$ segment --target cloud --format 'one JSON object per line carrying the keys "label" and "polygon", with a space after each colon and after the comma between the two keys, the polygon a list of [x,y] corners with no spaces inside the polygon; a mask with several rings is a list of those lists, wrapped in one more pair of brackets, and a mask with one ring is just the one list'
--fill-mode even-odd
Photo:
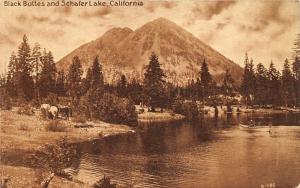
{"label": "cloud", "polygon": [[67,19],[62,17],[61,17],[59,18],[58,18],[50,22],[50,24],[57,25],[76,25],[74,24]]}
{"label": "cloud", "polygon": [[166,1],[162,2],[163,7],[167,9],[171,9],[177,6],[177,3],[172,1]]}
{"label": "cloud", "polygon": [[63,14],[64,15],[70,15],[72,12],[72,7],[68,6],[64,6],[66,7],[57,7],[55,10],[55,11]]}
{"label": "cloud", "polygon": [[152,13],[156,12],[157,9],[161,8],[168,9],[172,9],[178,5],[178,2],[174,1],[148,1],[147,3],[146,1],[144,8],[145,6],[145,8],[148,12]]}
{"label": "cloud", "polygon": [[19,14],[21,15],[17,15],[16,20],[21,23],[22,23],[26,22],[28,18],[27,15],[23,14]]}
{"label": "cloud", "polygon": [[13,46],[17,44],[15,42],[10,36],[3,34],[0,33],[0,45],[4,45]]}
{"label": "cloud", "polygon": [[30,42],[38,42],[44,47],[52,51],[56,60],[58,60],[79,46],[85,43],[98,38],[109,29],[113,27],[128,27],[134,29],[138,28],[144,24],[159,17],[164,17],[176,23],[230,59],[243,66],[243,60],[245,52],[248,51],[250,55],[256,62],[269,63],[271,58],[280,67],[285,58],[290,56],[293,42],[299,30],[300,13],[299,4],[292,0],[288,1],[252,1],[248,0],[236,1],[200,1],[196,0],[178,1],[145,1],[143,7],[45,7],[29,7],[25,8],[11,7],[0,7],[0,61],[8,61],[10,53],[16,49],[24,34],[27,34]]}
{"label": "cloud", "polygon": [[97,9],[92,11],[88,10],[84,11],[81,15],[83,15],[81,16],[85,18],[102,17],[108,15],[112,13],[112,8],[108,7],[103,7],[105,8],[97,8]]}
{"label": "cloud", "polygon": [[34,16],[33,14],[32,19],[34,21],[44,23],[42,22],[47,22],[51,19],[47,16]]}
{"label": "cloud", "polygon": [[235,1],[215,1],[205,2],[201,1],[199,2],[195,2],[192,11],[194,13],[194,17],[197,18],[205,19],[209,20],[210,19],[215,15],[221,14],[220,13],[236,3]]}

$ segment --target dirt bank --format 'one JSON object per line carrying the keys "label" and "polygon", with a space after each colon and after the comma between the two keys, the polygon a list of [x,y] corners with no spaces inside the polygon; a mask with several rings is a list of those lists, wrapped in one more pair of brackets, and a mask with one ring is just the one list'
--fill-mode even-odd
{"label": "dirt bank", "polygon": [[[73,121],[61,120],[53,122],[53,120],[45,120],[37,115],[30,116],[26,115],[21,115],[14,111],[4,111],[0,110],[0,154],[1,162],[0,166],[1,170],[1,182],[5,177],[9,177],[9,187],[36,187],[39,183],[41,179],[46,177],[50,173],[39,169],[31,168],[28,165],[28,160],[30,160],[31,155],[40,150],[46,145],[53,144],[64,138],[66,139],[68,143],[74,143],[93,139],[97,139],[112,135],[130,132],[134,132],[131,128],[125,125],[121,125],[111,124],[99,121],[93,122],[86,122],[85,124],[91,126],[88,128],[76,128],[73,126],[79,124]],[[49,187],[83,187],[83,185],[60,178],[55,176],[55,177],[51,182]],[[50,127],[49,124],[55,124],[54,128]],[[36,177],[36,174],[40,174],[42,177]]]}

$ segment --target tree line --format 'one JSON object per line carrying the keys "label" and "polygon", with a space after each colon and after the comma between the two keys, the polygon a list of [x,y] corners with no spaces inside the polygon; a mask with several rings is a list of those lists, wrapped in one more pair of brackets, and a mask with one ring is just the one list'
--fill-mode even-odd
{"label": "tree line", "polygon": [[[296,55],[291,65],[287,58],[281,72],[276,69],[272,61],[268,69],[260,63],[255,67],[252,59],[250,59],[246,53],[243,78],[241,86],[234,82],[229,70],[226,70],[221,83],[216,83],[210,73],[208,65],[204,57],[201,61],[198,76],[196,80],[190,79],[186,85],[178,85],[166,81],[166,76],[159,61],[159,57],[154,53],[150,54],[149,61],[144,70],[144,76],[142,81],[133,78],[129,83],[125,75],[121,75],[119,81],[115,84],[105,83],[102,67],[98,56],[94,57],[92,65],[87,69],[85,77],[83,68],[79,56],[74,56],[66,74],[63,70],[58,71],[51,51],[43,50],[37,42],[31,51],[31,49],[25,34],[16,54],[12,53],[10,59],[7,74],[1,78],[1,89],[5,88],[6,93],[15,101],[30,102],[34,101],[39,104],[52,96],[68,98],[73,106],[80,106],[84,110],[84,114],[89,117],[99,117],[103,119],[109,119],[109,116],[116,116],[113,121],[116,122],[127,114],[131,114],[128,122],[137,117],[134,115],[134,104],[143,104],[149,107],[149,111],[154,111],[158,108],[162,109],[167,108],[171,109],[179,101],[199,101],[203,104],[214,106],[219,105],[231,105],[237,102],[232,99],[240,93],[243,97],[243,102],[247,105],[277,105],[295,106],[299,105],[300,96],[299,91],[299,71],[300,67],[299,58],[299,45],[296,51]],[[125,114],[119,113],[117,109],[121,109],[126,112]],[[111,101],[112,106],[105,101]]]}
{"label": "tree line", "polygon": [[291,64],[288,59],[285,59],[282,71],[276,69],[273,62],[271,61],[269,66],[267,69],[262,63],[258,63],[255,69],[254,65],[253,60],[248,57],[246,52],[245,59],[244,64],[245,64],[242,84],[241,87],[241,93],[244,97],[244,101],[246,105],[259,105],[264,106],[268,105],[277,106],[283,106],[281,105],[292,107],[299,106],[300,102],[300,60],[297,54]]}

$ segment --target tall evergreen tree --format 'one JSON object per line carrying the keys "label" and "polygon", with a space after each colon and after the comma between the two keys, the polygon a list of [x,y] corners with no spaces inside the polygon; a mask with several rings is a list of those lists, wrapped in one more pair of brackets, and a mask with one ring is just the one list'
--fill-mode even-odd
{"label": "tall evergreen tree", "polygon": [[199,94],[203,99],[210,95],[211,93],[212,87],[211,89],[212,83],[212,78],[210,73],[209,72],[208,66],[205,59],[204,58],[202,65],[201,64],[200,74],[200,78],[198,80]]}
{"label": "tall evergreen tree", "polygon": [[261,105],[265,105],[267,104],[269,100],[268,91],[268,74],[267,69],[262,65],[264,64],[259,63],[258,65],[257,63],[256,74],[256,88],[254,93],[255,101],[257,104]]}
{"label": "tall evergreen tree", "polygon": [[143,100],[143,88],[141,84],[136,80],[138,79],[133,78],[132,82],[128,84],[128,97],[136,104],[140,104]]}
{"label": "tall evergreen tree", "polygon": [[294,80],[290,66],[288,59],[286,59],[284,63],[284,65],[282,73],[282,91],[284,104],[287,106],[292,106],[294,103],[295,105],[295,97],[294,88],[295,90],[294,84]]}
{"label": "tall evergreen tree", "polygon": [[17,62],[18,64],[17,58],[14,52],[12,52],[9,63],[8,68],[7,77],[6,88],[8,92],[8,94],[12,97],[16,97],[18,96],[17,89],[18,80],[17,79],[17,71],[18,73],[17,66]]}
{"label": "tall evergreen tree", "polygon": [[28,36],[24,35],[23,40],[19,47],[18,51],[17,60],[18,58],[17,69],[17,88],[19,97],[23,99],[28,100],[32,99],[34,91],[33,86],[34,88],[33,79],[31,75],[32,71],[31,56],[31,52],[27,37]]}
{"label": "tall evergreen tree", "polygon": [[296,55],[292,65],[292,69],[295,82],[295,89],[296,105],[299,106],[300,106],[300,56]]}
{"label": "tall evergreen tree", "polygon": [[147,102],[151,109],[151,111],[155,111],[156,106],[157,107],[162,107],[164,103],[164,100],[163,102],[165,92],[164,91],[165,79],[164,81],[165,75],[162,69],[161,69],[159,61],[157,55],[154,53],[152,53],[149,59],[149,63],[146,67],[144,75],[144,79],[143,83],[144,91],[145,96],[147,96]]}
{"label": "tall evergreen tree", "polygon": [[102,71],[102,67],[100,63],[99,64],[99,60],[98,56],[96,56],[93,63],[91,71],[91,87],[96,89],[96,88],[99,89],[103,89],[104,85],[104,79]]}
{"label": "tall evergreen tree", "polygon": [[294,42],[294,46],[293,51],[294,49],[294,55],[300,57],[300,34],[297,34],[297,37],[295,41]]}
{"label": "tall evergreen tree", "polygon": [[39,99],[39,95],[40,91],[39,84],[40,75],[42,70],[42,59],[41,48],[39,44],[40,43],[35,43],[35,45],[32,51],[32,74],[34,82],[35,97],[38,101]]}
{"label": "tall evergreen tree", "polygon": [[268,72],[269,84],[268,90],[269,104],[271,104],[277,106],[281,104],[281,96],[280,79],[280,73],[274,66],[273,62],[271,61]]}
{"label": "tall evergreen tree", "polygon": [[86,77],[83,81],[85,91],[86,89],[87,91],[86,96],[86,100],[88,108],[88,112],[90,117],[94,117],[96,115],[95,112],[98,109],[95,109],[94,103],[102,97],[104,93],[104,78],[103,76],[101,64],[100,65],[98,56],[96,56],[93,62],[93,65],[88,69]]}
{"label": "tall evergreen tree", "polygon": [[253,62],[252,58],[249,62],[248,54],[246,52],[245,56],[244,67],[244,71],[243,78],[241,86],[241,92],[245,99],[246,105],[247,107],[250,101],[251,103],[251,96],[253,96],[255,87],[255,75]]}
{"label": "tall evergreen tree", "polygon": [[228,69],[227,69],[224,76],[223,80],[222,89],[223,93],[227,99],[227,96],[231,96],[233,94],[234,88],[234,81],[230,74]]}
{"label": "tall evergreen tree", "polygon": [[91,86],[91,85],[92,69],[90,68],[88,68],[86,75],[83,79],[82,77],[82,85],[83,95],[87,93]]}
{"label": "tall evergreen tree", "polygon": [[44,52],[42,59],[42,69],[38,85],[39,85],[39,89],[40,97],[44,98],[48,96],[49,93],[55,93],[56,75],[57,72],[56,67],[52,53],[51,54],[51,51],[47,52]]}
{"label": "tall evergreen tree", "polygon": [[123,73],[120,79],[117,84],[117,90],[118,96],[124,98],[128,96],[128,92],[127,89],[128,85],[126,77]]}
{"label": "tall evergreen tree", "polygon": [[78,56],[75,56],[72,61],[72,63],[69,68],[67,79],[67,87],[68,91],[67,92],[70,97],[72,97],[72,101],[75,102],[77,102],[74,100],[78,100],[82,94],[82,91],[81,86],[82,81],[81,77],[83,73],[82,66],[80,60]]}
{"label": "tall evergreen tree", "polygon": [[61,71],[59,71],[57,77],[55,87],[55,91],[57,95],[61,96],[65,96],[66,94],[66,80],[65,75],[63,70]]}

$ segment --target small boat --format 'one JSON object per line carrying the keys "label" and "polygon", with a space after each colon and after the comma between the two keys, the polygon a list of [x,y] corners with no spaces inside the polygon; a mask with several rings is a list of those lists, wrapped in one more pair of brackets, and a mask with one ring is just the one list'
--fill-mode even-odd
{"label": "small boat", "polygon": [[258,129],[262,127],[258,126],[252,126],[244,124],[240,124],[242,123],[239,124],[240,128],[249,129]]}

